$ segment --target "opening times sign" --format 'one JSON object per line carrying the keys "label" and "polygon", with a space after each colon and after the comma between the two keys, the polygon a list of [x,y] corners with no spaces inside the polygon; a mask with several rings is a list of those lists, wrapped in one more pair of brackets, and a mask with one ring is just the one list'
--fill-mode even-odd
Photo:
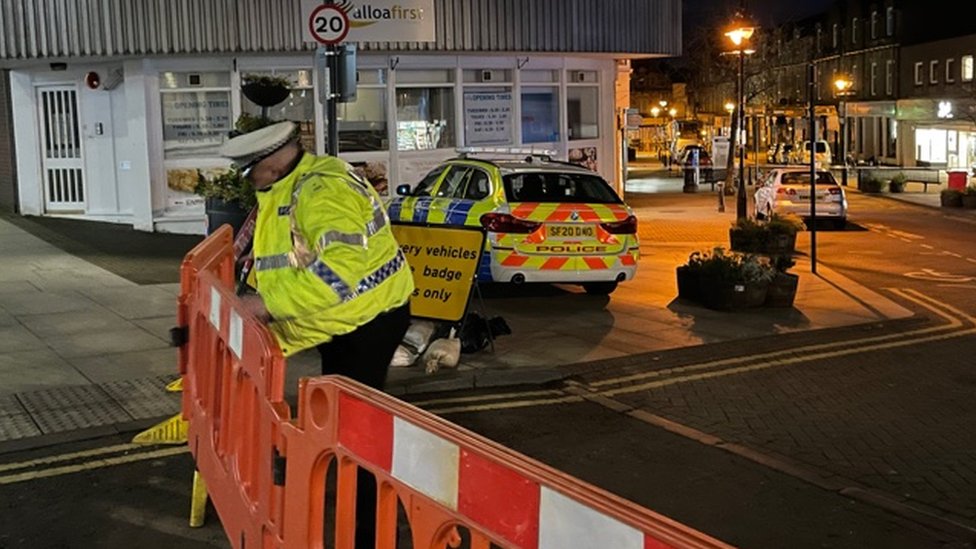
{"label": "opening times sign", "polygon": [[470,146],[485,145],[503,145],[512,143],[512,92],[466,91],[464,97],[465,143]]}
{"label": "opening times sign", "polygon": [[460,321],[464,316],[484,245],[484,234],[481,230],[459,228],[401,224],[392,224],[392,230],[411,269],[415,285],[415,290],[411,299],[411,316],[454,322]]}

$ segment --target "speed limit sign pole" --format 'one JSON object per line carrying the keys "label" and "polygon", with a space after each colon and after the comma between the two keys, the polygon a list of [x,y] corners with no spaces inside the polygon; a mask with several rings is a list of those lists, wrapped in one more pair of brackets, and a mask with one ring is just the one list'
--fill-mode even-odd
{"label": "speed limit sign pole", "polygon": [[349,29],[349,20],[344,10],[329,0],[311,12],[308,23],[311,35],[322,45],[317,52],[317,56],[325,56],[326,63],[322,92],[326,103],[327,125],[327,153],[332,156],[338,156],[338,134],[337,119],[336,86],[338,67],[338,52],[336,46],[347,36]]}

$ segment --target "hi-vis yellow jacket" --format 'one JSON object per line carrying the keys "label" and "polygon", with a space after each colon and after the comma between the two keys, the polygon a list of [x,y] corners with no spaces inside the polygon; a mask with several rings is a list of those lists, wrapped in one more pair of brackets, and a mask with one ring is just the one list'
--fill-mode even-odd
{"label": "hi-vis yellow jacket", "polygon": [[391,231],[388,218],[378,193],[345,162],[334,157],[319,157],[306,153],[292,172],[266,190],[258,192],[258,212],[253,247],[257,289],[273,319],[269,326],[286,356],[328,341],[335,336],[351,332],[381,314],[406,303],[414,288],[412,274]]}

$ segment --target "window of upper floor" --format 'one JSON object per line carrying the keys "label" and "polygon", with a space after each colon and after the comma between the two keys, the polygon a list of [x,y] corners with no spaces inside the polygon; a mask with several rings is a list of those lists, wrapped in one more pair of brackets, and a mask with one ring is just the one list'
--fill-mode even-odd
{"label": "window of upper floor", "polygon": [[870,96],[877,96],[877,89],[878,67],[876,62],[872,62],[870,69]]}
{"label": "window of upper floor", "polygon": [[851,24],[851,44],[857,44],[858,40],[857,31],[859,23],[859,19],[857,17],[853,17]]}
{"label": "window of upper floor", "polygon": [[832,47],[837,49],[839,40],[839,25],[835,22],[832,27]]}
{"label": "window of upper floor", "polygon": [[916,62],[914,66],[914,82],[917,87],[923,84],[923,75],[922,77],[923,63],[921,62]]}
{"label": "window of upper floor", "polygon": [[879,16],[877,11],[872,11],[870,19],[870,36],[872,40],[877,38],[878,34]]}
{"label": "window of upper floor", "polygon": [[815,45],[817,52],[823,52],[823,42],[822,44],[823,30],[822,25],[818,23],[816,26],[816,45]]}
{"label": "window of upper floor", "polygon": [[955,83],[955,58],[950,58],[945,61],[945,83]]}
{"label": "window of upper floor", "polygon": [[895,63],[894,60],[890,59],[886,61],[885,92],[888,97],[894,95],[894,91],[893,87],[894,83]]}
{"label": "window of upper floor", "polygon": [[973,80],[974,72],[974,59],[973,55],[964,55],[961,59],[961,80],[965,82],[969,82]]}
{"label": "window of upper floor", "polygon": [[886,35],[890,36],[894,35],[895,19],[895,13],[893,7],[886,7]]}
{"label": "window of upper floor", "polygon": [[936,84],[939,82],[937,77],[938,73],[938,60],[931,60],[929,63],[929,84]]}

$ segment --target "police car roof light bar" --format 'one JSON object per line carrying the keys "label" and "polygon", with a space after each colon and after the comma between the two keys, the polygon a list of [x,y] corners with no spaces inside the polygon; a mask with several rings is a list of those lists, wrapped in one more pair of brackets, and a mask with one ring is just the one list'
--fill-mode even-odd
{"label": "police car roof light bar", "polygon": [[456,148],[456,152],[463,158],[468,158],[472,155],[487,155],[485,154],[535,157],[545,161],[551,160],[558,152],[551,149],[540,149],[533,147],[473,147],[469,146]]}

